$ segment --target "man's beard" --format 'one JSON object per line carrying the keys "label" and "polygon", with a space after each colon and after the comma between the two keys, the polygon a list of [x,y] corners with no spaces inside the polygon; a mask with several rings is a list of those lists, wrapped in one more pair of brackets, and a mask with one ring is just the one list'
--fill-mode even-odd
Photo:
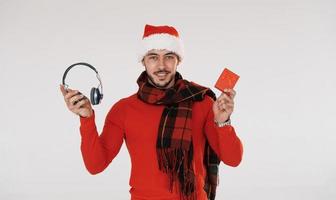
{"label": "man's beard", "polygon": [[[175,73],[173,74],[171,74],[169,81],[163,85],[159,85],[155,83],[154,78],[153,76],[146,71],[149,79],[149,82],[154,86],[160,89],[167,89],[166,87],[173,81],[175,77]],[[157,72],[154,73],[165,72],[167,71],[165,71],[161,71]],[[169,71],[168,73],[170,74]]]}

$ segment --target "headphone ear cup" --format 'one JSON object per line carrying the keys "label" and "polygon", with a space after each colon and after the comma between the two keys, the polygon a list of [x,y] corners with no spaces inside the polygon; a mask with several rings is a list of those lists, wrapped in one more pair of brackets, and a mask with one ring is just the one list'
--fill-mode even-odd
{"label": "headphone ear cup", "polygon": [[99,104],[102,98],[102,94],[100,92],[98,88],[94,88],[94,86],[91,90],[90,95],[90,97],[92,105],[96,105]]}
{"label": "headphone ear cup", "polygon": [[96,105],[100,103],[100,95],[101,97],[99,90],[99,89],[93,87],[91,90],[90,95],[91,103],[94,105]]}
{"label": "headphone ear cup", "polygon": [[96,87],[96,92],[97,96],[96,94],[97,100],[97,104],[99,104],[101,102],[102,96],[99,89],[97,88]]}

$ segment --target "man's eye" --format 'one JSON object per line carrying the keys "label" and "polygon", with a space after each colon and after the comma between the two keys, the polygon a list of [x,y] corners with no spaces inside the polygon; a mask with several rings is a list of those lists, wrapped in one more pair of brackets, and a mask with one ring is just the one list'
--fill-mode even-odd
{"label": "man's eye", "polygon": [[158,59],[157,58],[156,56],[152,56],[150,57],[149,58],[149,59],[154,60]]}
{"label": "man's eye", "polygon": [[168,59],[174,59],[174,56],[167,56]]}

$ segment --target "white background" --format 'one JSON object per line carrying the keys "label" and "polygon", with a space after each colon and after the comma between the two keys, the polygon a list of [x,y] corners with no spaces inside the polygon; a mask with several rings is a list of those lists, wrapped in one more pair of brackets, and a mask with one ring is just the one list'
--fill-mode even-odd
{"label": "white background", "polygon": [[[79,118],[66,109],[59,87],[64,70],[71,64],[81,61],[90,63],[98,69],[104,85],[104,98],[101,104],[95,107],[97,127],[100,133],[106,115],[110,107],[119,99],[133,94],[137,89],[136,80],[143,68],[136,60],[136,46],[142,36],[145,23],[160,25],[166,24],[176,26],[185,44],[186,58],[178,68],[184,78],[210,87],[220,94],[213,86],[223,68],[227,67],[241,76],[236,88],[235,110],[232,119],[237,132],[244,144],[244,159],[237,169],[220,164],[220,183],[217,193],[217,199],[243,200],[250,199],[261,200],[294,199],[336,199],[336,171],[335,149],[336,135],[335,79],[336,55],[336,0],[285,0],[157,1],[86,1],[0,0],[0,89],[1,93],[0,138],[0,200],[36,200],[73,199],[90,200],[94,198],[102,200],[114,199],[129,200],[129,185],[130,159],[125,145],[109,167],[102,173],[92,176],[85,169],[80,152]],[[67,81],[71,88],[78,89],[88,96],[90,88],[98,85],[94,72],[89,69],[79,67],[70,71]]]}

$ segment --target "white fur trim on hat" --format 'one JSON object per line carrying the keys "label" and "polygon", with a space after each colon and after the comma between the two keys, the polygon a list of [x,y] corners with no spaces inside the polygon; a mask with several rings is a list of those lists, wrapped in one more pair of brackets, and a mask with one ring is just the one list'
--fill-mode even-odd
{"label": "white fur trim on hat", "polygon": [[138,61],[141,62],[144,57],[148,52],[149,51],[154,49],[159,50],[166,50],[171,51],[175,53],[179,56],[181,62],[183,60],[184,54],[184,48],[183,43],[180,38],[177,37],[166,33],[161,33],[159,34],[154,34],[149,36],[142,39],[138,52]]}

